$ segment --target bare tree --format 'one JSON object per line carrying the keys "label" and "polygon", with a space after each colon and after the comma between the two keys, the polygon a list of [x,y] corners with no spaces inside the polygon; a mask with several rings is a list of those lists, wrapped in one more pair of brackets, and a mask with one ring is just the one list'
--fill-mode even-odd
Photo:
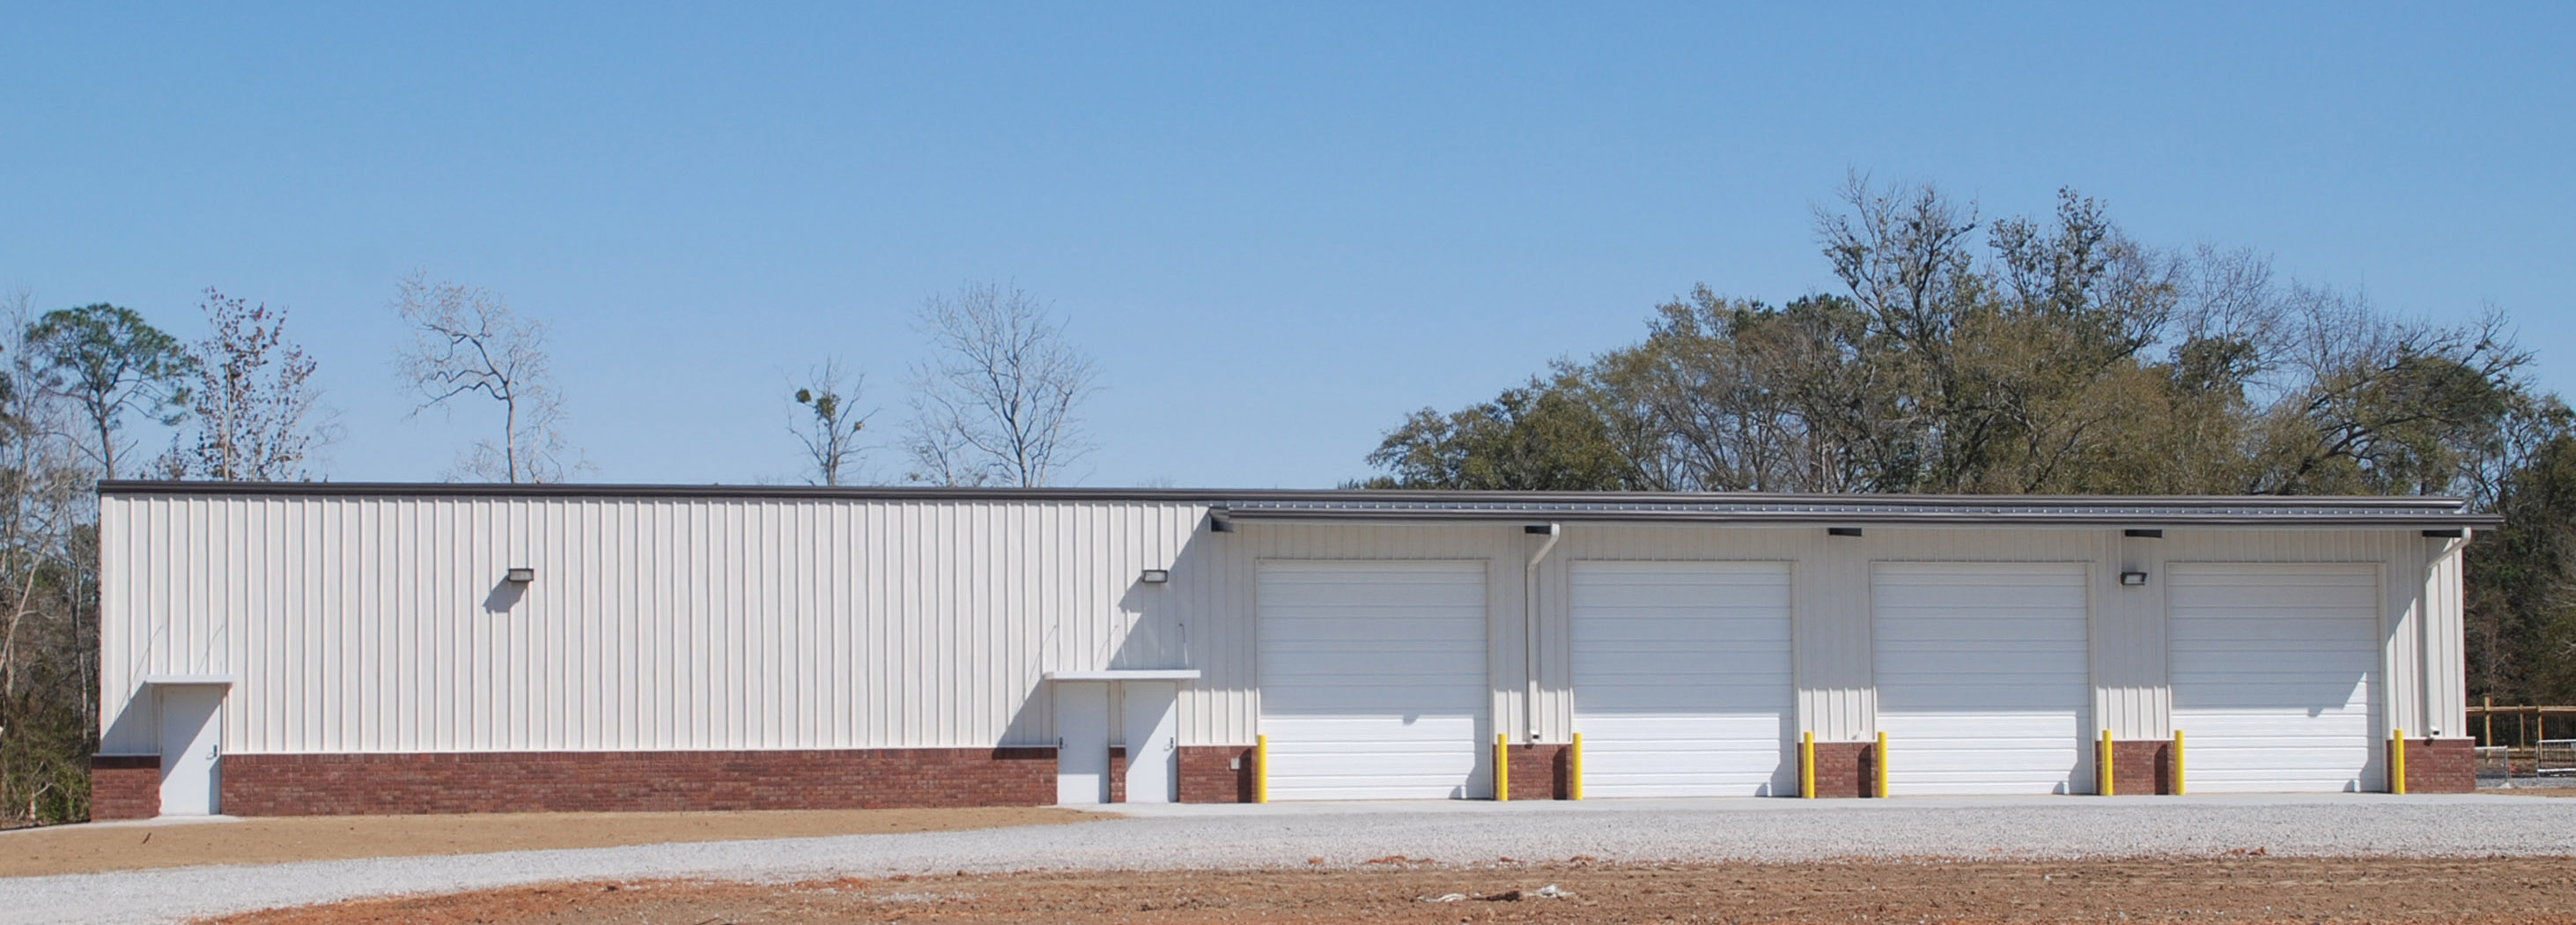
{"label": "bare tree", "polygon": [[837,360],[826,360],[822,366],[810,371],[807,384],[797,389],[792,397],[804,410],[792,418],[789,429],[806,448],[812,465],[812,478],[829,487],[844,484],[863,448],[856,441],[871,414],[859,414],[856,405],[864,384],[864,374],[845,374]]}
{"label": "bare tree", "polygon": [[337,429],[319,407],[319,388],[311,379],[318,365],[300,346],[283,338],[286,311],[227,297],[209,287],[204,305],[211,335],[192,349],[196,375],[190,406],[195,416],[193,437],[176,444],[161,467],[175,477],[195,476],[220,481],[293,481],[311,477],[307,465],[314,453],[336,437]]}
{"label": "bare tree", "polygon": [[459,461],[456,473],[467,478],[510,483],[559,481],[581,467],[560,428],[565,416],[551,377],[544,322],[518,317],[498,295],[486,289],[447,282],[432,284],[417,272],[400,283],[393,307],[414,333],[413,341],[398,357],[400,376],[423,397],[413,415],[435,406],[448,411],[450,399],[478,393],[500,404],[503,416],[500,440],[479,440]]}
{"label": "bare tree", "polygon": [[932,296],[921,305],[916,323],[937,347],[938,359],[912,368],[915,387],[907,446],[916,466],[910,479],[949,485],[1044,486],[1087,450],[1074,417],[1078,404],[1096,388],[1093,361],[1065,340],[1062,327],[1032,296],[1015,286],[974,282],[949,295]]}

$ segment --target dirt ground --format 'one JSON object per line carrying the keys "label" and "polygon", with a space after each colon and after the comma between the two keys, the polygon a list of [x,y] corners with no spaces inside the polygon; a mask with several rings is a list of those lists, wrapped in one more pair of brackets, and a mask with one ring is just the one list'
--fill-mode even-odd
{"label": "dirt ground", "polygon": [[[2407,860],[2274,858],[2249,855],[2209,859],[2059,862],[1960,861],[1611,866],[1583,860],[1448,867],[1389,859],[1357,870],[1124,873],[1036,873],[845,880],[777,885],[676,882],[563,884],[269,911],[210,920],[225,925],[361,925],[365,923],[670,923],[676,925],[915,920],[951,925],[1028,922],[1155,925],[1244,921],[1432,925],[1493,922],[1968,923],[2110,922],[2345,923],[2464,923],[2514,925],[2576,921],[2576,859]],[[1573,896],[1543,899],[1534,892],[1553,885]]]}
{"label": "dirt ground", "polygon": [[0,832],[0,878],[223,863],[256,863],[615,846],[660,843],[934,831],[1073,822],[1101,818],[1093,814],[1053,808],[969,808],[965,809],[744,812],[505,814],[392,816],[278,817],[145,825],[82,825]]}

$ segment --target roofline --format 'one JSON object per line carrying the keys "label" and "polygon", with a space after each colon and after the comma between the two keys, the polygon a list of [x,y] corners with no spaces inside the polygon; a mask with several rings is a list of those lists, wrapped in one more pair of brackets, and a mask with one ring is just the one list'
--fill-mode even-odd
{"label": "roofline", "polygon": [[674,498],[740,500],[866,500],[1000,502],[1146,502],[1203,504],[1224,510],[1229,519],[1248,521],[1517,522],[1530,520],[1766,524],[1865,523],[2119,525],[2489,526],[2503,522],[2499,515],[2470,511],[2464,498],[2429,496],[2222,496],[2004,495],[1442,491],[1357,489],[1046,488],[621,484],[502,484],[355,482],[223,482],[121,480],[98,483],[100,496],[551,498]]}
{"label": "roofline", "polygon": [[1297,513],[1234,510],[1221,512],[1224,519],[1238,523],[1281,523],[1417,525],[1564,523],[1614,523],[1631,525],[1846,526],[2002,526],[2071,528],[2210,527],[2294,528],[2332,527],[2402,529],[2487,528],[2503,523],[2501,516],[2478,513],[2394,512],[2384,515],[2308,514],[2289,512],[2274,514],[2173,511],[2013,511],[2009,512],[1897,511],[1732,512],[1728,511],[1564,511],[1430,512],[1416,511]]}

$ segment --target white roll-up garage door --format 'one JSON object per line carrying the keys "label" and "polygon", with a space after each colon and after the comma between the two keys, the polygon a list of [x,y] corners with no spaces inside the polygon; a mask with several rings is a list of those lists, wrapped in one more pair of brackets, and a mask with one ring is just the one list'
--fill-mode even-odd
{"label": "white roll-up garage door", "polygon": [[1489,797],[1487,672],[1485,568],[1481,562],[1334,562],[1263,562],[1258,581],[1260,729],[1268,738],[1268,794],[1274,800],[1386,799]]}
{"label": "white roll-up garage door", "polygon": [[2173,727],[2185,733],[2188,792],[2340,791],[2378,788],[2369,772],[2379,722],[2374,708],[2380,657],[2378,571],[2367,565],[2176,564],[2168,567],[2168,630]]}
{"label": "white roll-up garage door", "polygon": [[1793,786],[1794,762],[1786,759],[1792,692],[1790,568],[1786,563],[1574,562],[1570,568],[1575,729],[1584,735],[1584,788],[1586,797],[1764,795]]}
{"label": "white roll-up garage door", "polygon": [[2086,620],[2086,570],[2081,564],[1879,563],[1872,572],[1873,641],[1879,728],[1890,736],[1889,785],[1893,795],[2051,793],[2085,792],[2091,788],[2079,782],[2089,691]]}

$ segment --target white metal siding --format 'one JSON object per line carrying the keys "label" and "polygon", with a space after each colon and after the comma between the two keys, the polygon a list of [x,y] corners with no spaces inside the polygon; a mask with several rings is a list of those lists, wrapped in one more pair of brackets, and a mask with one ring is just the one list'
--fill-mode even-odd
{"label": "white metal siding", "polygon": [[1484,744],[1489,734],[1484,563],[1468,562],[1267,562],[1259,568],[1259,622],[1262,734],[1267,737],[1267,788],[1273,801],[1490,796]]}
{"label": "white metal siding", "polygon": [[2379,787],[2363,779],[2374,747],[2374,682],[2381,649],[2377,638],[2379,575],[2375,566],[2191,564],[2171,568],[2171,656],[2175,726],[2186,734],[2186,782],[2190,792],[2345,791]]}
{"label": "white metal siding", "polygon": [[2086,572],[2082,565],[1974,563],[1881,563],[1872,573],[1880,727],[1889,734],[1889,787],[1894,794],[2076,793],[2087,705]]}
{"label": "white metal siding", "polygon": [[[230,674],[239,678],[226,711],[226,750],[239,753],[935,747],[1053,744],[1052,709],[1039,677],[1049,670],[1187,666],[1183,621],[1221,610],[1218,550],[1202,542],[1204,509],[1187,504],[810,501],[660,498],[178,497],[110,498],[103,506],[103,747],[112,753],[153,751],[147,713],[126,708],[148,674]],[[518,592],[500,580],[509,566],[533,566],[537,579]],[[1138,584],[1144,568],[1171,569],[1170,585]]]}
{"label": "white metal siding", "polygon": [[1791,568],[1785,563],[1586,562],[1571,567],[1575,727],[1584,737],[1584,786],[1587,797],[1767,795],[1793,787],[1794,763],[1785,759],[1792,726]]}

